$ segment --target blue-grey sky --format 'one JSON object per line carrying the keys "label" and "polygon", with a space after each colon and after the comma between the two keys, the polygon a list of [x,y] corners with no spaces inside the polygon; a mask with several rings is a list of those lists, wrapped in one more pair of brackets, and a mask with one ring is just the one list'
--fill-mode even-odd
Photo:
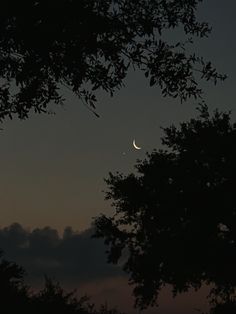
{"label": "blue-grey sky", "polygon": [[[105,187],[103,181],[109,171],[132,171],[136,158],[144,158],[145,152],[159,147],[161,132],[159,126],[167,126],[171,123],[185,119],[195,114],[195,104],[192,100],[181,105],[178,100],[163,99],[157,87],[150,88],[141,72],[131,72],[126,81],[126,86],[112,98],[105,94],[100,95],[97,110],[101,117],[98,119],[85,108],[78,99],[65,90],[66,102],[64,107],[53,107],[57,115],[32,115],[28,121],[8,121],[3,124],[4,130],[0,132],[1,153],[0,157],[1,167],[0,193],[1,203],[1,225],[4,226],[16,221],[28,227],[40,227],[48,225],[62,230],[65,226],[69,225],[76,229],[82,230],[90,226],[91,218],[102,212],[110,212],[109,204],[104,203],[102,191]],[[199,12],[199,16],[209,22],[213,28],[210,38],[198,41],[194,48],[200,53],[215,64],[219,71],[227,73],[229,77],[227,81],[216,86],[205,84],[206,100],[210,107],[227,108],[234,110],[236,77],[235,70],[236,63],[235,58],[236,53],[235,32],[236,27],[235,14],[236,4],[234,0],[209,0],[202,3]],[[132,141],[135,138],[142,151],[137,151],[132,148]]]}
{"label": "blue-grey sky", "polygon": [[[150,88],[142,73],[131,71],[126,81],[126,87],[121,90],[112,98],[104,94],[100,94],[97,111],[100,115],[99,119],[86,109],[78,99],[65,90],[66,103],[64,107],[53,107],[56,115],[33,115],[26,121],[11,120],[6,122],[1,126],[5,129],[0,132],[0,142],[1,152],[0,156],[1,172],[0,188],[1,210],[1,227],[17,222],[26,228],[40,228],[47,226],[57,229],[61,233],[66,226],[71,226],[76,230],[84,230],[88,228],[93,217],[101,213],[111,213],[110,205],[104,201],[104,195],[101,191],[106,188],[102,178],[107,176],[108,172],[117,170],[127,172],[133,171],[133,166],[137,158],[143,158],[146,152],[160,147],[161,126],[167,126],[172,123],[185,120],[196,114],[195,108],[196,103],[192,101],[182,104],[177,100],[163,99],[157,87]],[[235,101],[236,71],[236,43],[235,39],[236,21],[235,17],[236,7],[236,0],[204,0],[199,11],[199,16],[209,22],[213,28],[212,34],[208,39],[198,40],[194,48],[199,53],[212,61],[220,72],[228,74],[228,80],[215,86],[208,84],[204,84],[206,101],[211,109],[218,108],[225,110],[232,109],[232,117],[236,119]],[[126,288],[120,289],[124,278],[120,278],[118,285],[114,285],[113,275],[102,284],[101,281],[88,282],[87,287],[97,295],[97,299],[111,298],[119,300],[126,292]],[[188,309],[187,303],[179,301],[179,307],[174,303],[163,302],[164,313],[183,313],[183,309]],[[132,144],[133,138],[142,147],[141,151],[134,150]],[[110,269],[103,272],[109,274]],[[7,242],[5,246],[7,251]]]}

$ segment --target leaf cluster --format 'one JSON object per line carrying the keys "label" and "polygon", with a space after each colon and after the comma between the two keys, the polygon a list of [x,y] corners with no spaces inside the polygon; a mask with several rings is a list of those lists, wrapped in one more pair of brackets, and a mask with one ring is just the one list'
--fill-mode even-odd
{"label": "leaf cluster", "polygon": [[[114,91],[122,87],[129,68],[141,69],[150,80],[150,86],[159,85],[164,96],[178,97],[182,100],[192,97],[201,97],[201,89],[198,85],[196,73],[200,73],[202,79],[217,81],[226,77],[218,74],[210,62],[205,62],[202,58],[186,53],[185,45],[191,42],[194,36],[203,37],[209,35],[210,29],[207,23],[196,21],[196,11],[199,0],[58,0],[27,0],[21,1],[11,0],[1,2],[0,26],[0,120],[16,115],[21,119],[27,118],[30,111],[41,112],[47,112],[48,105],[52,102],[59,104],[63,103],[64,99],[61,89],[64,85],[72,91],[95,113],[96,91],[101,89],[113,95]],[[163,33],[167,30],[173,30],[181,27],[187,40],[171,44],[164,40]]]}
{"label": "leaf cluster", "polygon": [[215,111],[211,117],[206,106],[201,106],[199,117],[181,124],[179,129],[174,126],[164,129],[163,145],[165,149],[155,151],[148,155],[146,159],[137,163],[136,168],[137,172],[126,175],[118,174],[110,174],[106,180],[108,188],[106,197],[112,201],[114,215],[110,217],[104,215],[96,219],[96,236],[104,238],[105,242],[108,246],[108,258],[110,262],[117,263],[123,255],[125,257],[124,269],[129,275],[130,283],[134,285],[134,294],[136,298],[136,305],[142,308],[155,304],[160,289],[167,284],[172,286],[174,296],[191,288],[199,289],[205,283],[215,287],[216,295],[231,293],[236,288],[236,274],[235,270],[236,256],[236,211],[234,198],[236,179],[236,151],[235,147],[236,135],[236,124],[232,124],[230,120],[230,113]]}

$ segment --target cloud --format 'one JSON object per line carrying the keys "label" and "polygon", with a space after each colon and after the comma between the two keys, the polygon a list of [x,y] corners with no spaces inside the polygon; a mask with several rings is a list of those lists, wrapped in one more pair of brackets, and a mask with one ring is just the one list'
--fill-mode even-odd
{"label": "cloud", "polygon": [[0,247],[4,252],[7,259],[12,260],[21,265],[26,269],[30,282],[37,282],[42,281],[44,275],[47,275],[65,283],[78,285],[87,282],[98,280],[99,281],[104,279],[124,275],[119,266],[111,265],[106,262],[105,247],[102,241],[98,239],[90,238],[93,232],[92,228],[80,233],[73,231],[71,227],[65,228],[62,238],[59,236],[58,231],[50,227],[41,228],[37,228],[30,230],[25,229],[19,223],[15,223],[7,227],[0,229]]}
{"label": "cloud", "polygon": [[[137,310],[133,308],[134,300],[132,296],[132,287],[128,283],[127,277],[118,266],[111,265],[106,263],[105,246],[101,240],[90,238],[93,232],[92,228],[80,233],[76,232],[70,227],[65,228],[63,235],[59,236],[58,231],[50,227],[41,228],[37,228],[30,230],[25,229],[19,223],[15,223],[7,227],[0,228],[0,247],[4,252],[4,258],[14,261],[25,268],[28,274],[27,281],[34,288],[42,287],[44,280],[44,274],[59,281],[65,289],[78,289],[78,296],[88,294],[93,302],[98,305],[104,303],[112,307],[116,307],[120,310],[132,314],[137,313]],[[204,288],[196,295],[192,290],[190,293],[182,295],[173,300],[170,287],[165,287],[162,292],[159,299],[160,304],[159,311],[166,314],[177,313],[188,313],[195,314],[194,308],[198,307],[203,309],[207,308],[206,299],[206,289]],[[142,312],[145,314],[153,314],[157,312],[155,307]]]}

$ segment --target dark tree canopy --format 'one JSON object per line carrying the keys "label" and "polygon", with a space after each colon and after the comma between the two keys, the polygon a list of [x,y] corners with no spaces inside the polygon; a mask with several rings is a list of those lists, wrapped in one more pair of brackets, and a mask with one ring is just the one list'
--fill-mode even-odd
{"label": "dark tree canopy", "polygon": [[154,303],[161,288],[166,284],[170,284],[173,288],[173,295],[187,290],[191,287],[199,289],[203,283],[211,285],[214,289],[211,295],[217,295],[222,298],[228,295],[234,295],[236,284],[236,205],[235,198],[236,176],[236,124],[230,123],[230,114],[216,111],[211,117],[206,106],[201,106],[199,117],[181,124],[179,129],[174,126],[164,129],[163,145],[166,149],[155,151],[148,155],[146,160],[138,162],[136,166],[137,173],[125,175],[119,173],[110,174],[106,181],[108,186],[106,198],[112,201],[114,214],[111,218],[103,215],[96,219],[97,237],[103,237],[108,247],[108,258],[110,262],[117,263],[121,256],[125,256],[124,270],[130,275],[130,283],[134,285],[134,293],[138,307],[145,307]]}
{"label": "dark tree canopy", "polygon": [[[0,121],[15,115],[22,119],[27,118],[31,109],[37,112],[46,112],[49,102],[61,103],[63,99],[60,88],[64,85],[70,89],[94,111],[96,99],[96,90],[101,89],[112,94],[116,89],[121,87],[130,67],[141,69],[150,80],[150,85],[157,85],[161,87],[162,94],[165,96],[180,97],[181,101],[193,96],[197,97],[201,95],[201,89],[197,83],[199,74],[202,79],[217,81],[225,78],[216,72],[212,65],[194,54],[188,54],[185,49],[186,43],[190,43],[193,36],[203,37],[209,35],[210,29],[207,23],[201,23],[196,20],[196,10],[200,0],[62,0],[25,0],[21,1],[13,0],[7,0],[1,2],[0,23]],[[186,38],[181,42],[169,43],[164,40],[163,34],[166,30],[170,30],[181,27]]]}

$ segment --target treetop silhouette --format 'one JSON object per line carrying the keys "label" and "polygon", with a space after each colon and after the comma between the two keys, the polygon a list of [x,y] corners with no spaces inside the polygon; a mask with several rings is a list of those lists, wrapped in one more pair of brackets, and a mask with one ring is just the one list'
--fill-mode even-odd
{"label": "treetop silhouette", "polygon": [[236,257],[236,211],[235,207],[236,159],[236,124],[230,123],[230,114],[216,111],[211,117],[206,106],[201,106],[199,117],[180,124],[180,129],[173,126],[164,129],[164,135],[162,142],[165,148],[149,153],[146,159],[137,163],[135,167],[137,172],[126,175],[118,173],[110,174],[106,180],[108,188],[106,199],[111,200],[114,213],[111,217],[103,215],[96,219],[96,236],[103,238],[108,247],[108,262],[117,263],[123,255],[124,261],[124,269],[129,275],[130,283],[134,285],[134,294],[136,298],[136,305],[142,308],[154,304],[162,287],[169,283],[173,288],[173,295],[186,291],[193,286],[197,291],[204,283],[214,287],[210,296],[217,295],[222,299],[229,295],[234,295],[236,286],[236,273],[235,269]]}
{"label": "treetop silhouette", "polygon": [[[47,112],[48,103],[53,102],[58,104],[63,102],[61,87],[66,86],[74,92],[95,114],[96,90],[101,89],[111,94],[117,89],[122,87],[129,68],[140,69],[150,81],[150,85],[159,85],[164,96],[178,97],[182,100],[192,97],[201,97],[201,89],[198,84],[198,73],[202,79],[217,81],[226,77],[217,73],[214,67],[210,63],[195,55],[187,52],[186,45],[192,42],[193,36],[204,37],[210,33],[210,27],[205,23],[198,22],[196,18],[196,11],[199,0],[177,0],[173,1],[161,0],[55,0],[48,1],[40,0],[27,0],[23,1],[9,0],[2,3],[0,15],[0,75],[1,79],[0,94],[0,120],[17,115],[21,119],[27,118],[31,109],[37,112]],[[165,40],[163,35],[166,30],[173,30],[182,27],[185,39],[181,42],[171,43]]]}
{"label": "treetop silhouette", "polygon": [[89,297],[85,296],[79,298],[76,294],[76,291],[69,292],[64,290],[59,283],[45,276],[45,283],[43,288],[37,292],[25,284],[24,277],[25,277],[25,273],[24,269],[15,263],[3,259],[2,252],[0,255],[0,288],[1,308],[1,312],[5,314],[21,313],[28,314],[34,313],[37,314],[49,314],[53,313],[64,314],[123,314],[115,309],[109,308],[105,305],[101,305],[97,310],[94,304],[90,302]]}

